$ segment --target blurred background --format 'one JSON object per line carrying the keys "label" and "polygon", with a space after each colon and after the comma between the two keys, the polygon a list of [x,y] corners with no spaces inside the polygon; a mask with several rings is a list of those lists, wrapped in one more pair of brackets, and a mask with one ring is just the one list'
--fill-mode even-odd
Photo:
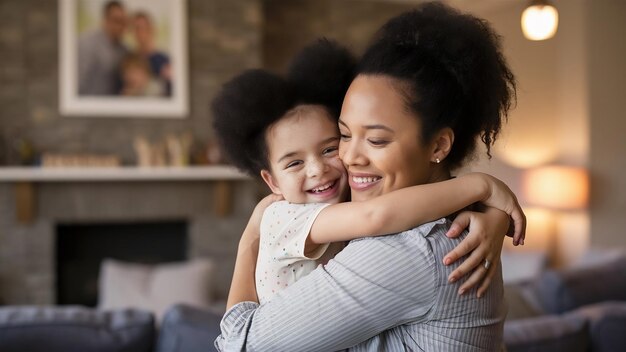
{"label": "blurred background", "polygon": [[[63,15],[56,0],[1,0],[0,13],[0,302],[7,304],[53,304],[76,303],[95,305],[103,285],[98,276],[104,258],[151,264],[207,258],[213,261],[212,298],[226,297],[238,238],[263,188],[229,168],[223,168],[211,126],[210,101],[225,81],[247,68],[263,67],[280,73],[296,51],[320,36],[336,39],[360,54],[378,27],[392,16],[412,8],[419,0],[187,0],[181,24],[186,36],[183,47],[186,53],[167,52],[183,61],[187,110],[186,115],[154,118],[144,115],[108,116],[105,108],[96,116],[66,116],[60,112],[60,87],[71,77],[60,75]],[[513,189],[526,209],[529,223],[525,246],[513,248],[506,239],[505,253],[521,260],[508,265],[529,270],[507,274],[526,276],[534,268],[571,266],[600,248],[615,250],[626,248],[626,156],[626,97],[624,93],[626,50],[626,2],[619,0],[551,0],[558,13],[558,26],[552,36],[544,40],[531,40],[522,32],[521,17],[530,2],[523,0],[448,0],[448,4],[489,21],[502,37],[503,50],[519,81],[518,102],[490,160],[480,155],[467,171],[484,171],[501,179]],[[151,237],[135,233],[160,233]],[[79,277],[78,283],[67,282]]]}

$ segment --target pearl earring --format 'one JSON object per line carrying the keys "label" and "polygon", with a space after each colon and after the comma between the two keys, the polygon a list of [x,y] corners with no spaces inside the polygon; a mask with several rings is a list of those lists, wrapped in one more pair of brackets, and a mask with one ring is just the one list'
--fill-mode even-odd
{"label": "pearl earring", "polygon": [[438,165],[441,161],[439,158],[436,158],[435,161]]}

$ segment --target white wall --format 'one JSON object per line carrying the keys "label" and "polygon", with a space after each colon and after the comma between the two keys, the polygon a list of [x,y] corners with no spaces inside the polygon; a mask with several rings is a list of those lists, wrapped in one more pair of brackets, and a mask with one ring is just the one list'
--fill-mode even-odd
{"label": "white wall", "polygon": [[[526,203],[521,187],[521,179],[524,169],[550,164],[558,164],[589,167],[590,134],[589,130],[590,104],[588,77],[588,19],[585,15],[590,0],[562,0],[553,2],[559,11],[559,27],[556,36],[549,40],[536,42],[524,39],[520,25],[521,14],[527,5],[527,1],[510,0],[486,3],[452,0],[452,4],[489,21],[503,39],[504,52],[518,80],[518,105],[510,114],[509,122],[496,145],[495,158],[490,161],[483,158],[471,169],[488,172],[505,180],[518,195],[522,204]],[[554,264],[564,264],[573,261],[585,251],[589,242],[589,214],[586,210],[575,212],[546,214],[545,210],[527,208],[529,225],[525,250],[550,250]]]}
{"label": "white wall", "polygon": [[589,45],[589,59],[588,63],[591,128],[591,152],[590,165],[592,177],[591,218],[592,237],[590,242],[595,246],[626,247],[626,161],[626,38],[626,1],[618,0],[588,0],[589,4],[586,18],[588,23]]}

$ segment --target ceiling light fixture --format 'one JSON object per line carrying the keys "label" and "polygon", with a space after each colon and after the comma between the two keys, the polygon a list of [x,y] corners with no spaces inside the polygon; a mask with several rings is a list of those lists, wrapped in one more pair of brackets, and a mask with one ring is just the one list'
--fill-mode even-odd
{"label": "ceiling light fixture", "polygon": [[558,23],[558,13],[555,7],[550,4],[548,0],[532,0],[522,14],[521,20],[521,24],[524,35],[527,39],[536,41],[545,40],[553,37],[557,31]]}

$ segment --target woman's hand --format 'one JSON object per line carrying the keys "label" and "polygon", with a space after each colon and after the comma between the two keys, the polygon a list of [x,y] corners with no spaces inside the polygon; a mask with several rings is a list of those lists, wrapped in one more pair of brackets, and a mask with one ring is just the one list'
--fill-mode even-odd
{"label": "woman's hand", "polygon": [[481,173],[480,176],[487,182],[488,188],[488,196],[482,202],[484,205],[499,209],[508,214],[513,221],[514,229],[513,233],[507,232],[508,235],[513,237],[513,245],[523,245],[524,243],[526,227],[526,217],[515,195],[506,184],[494,177],[486,174]]}
{"label": "woman's hand", "polygon": [[509,215],[495,208],[488,208],[485,213],[466,211],[461,213],[456,217],[447,234],[448,237],[457,237],[464,229],[469,227],[469,234],[458,246],[444,257],[444,264],[449,265],[465,255],[470,254],[461,265],[450,274],[448,278],[449,282],[454,282],[471,272],[470,276],[460,287],[459,294],[463,294],[473,287],[480,283],[477,293],[478,298],[482,296],[490,284],[499,264],[501,251],[505,234],[509,228]]}

